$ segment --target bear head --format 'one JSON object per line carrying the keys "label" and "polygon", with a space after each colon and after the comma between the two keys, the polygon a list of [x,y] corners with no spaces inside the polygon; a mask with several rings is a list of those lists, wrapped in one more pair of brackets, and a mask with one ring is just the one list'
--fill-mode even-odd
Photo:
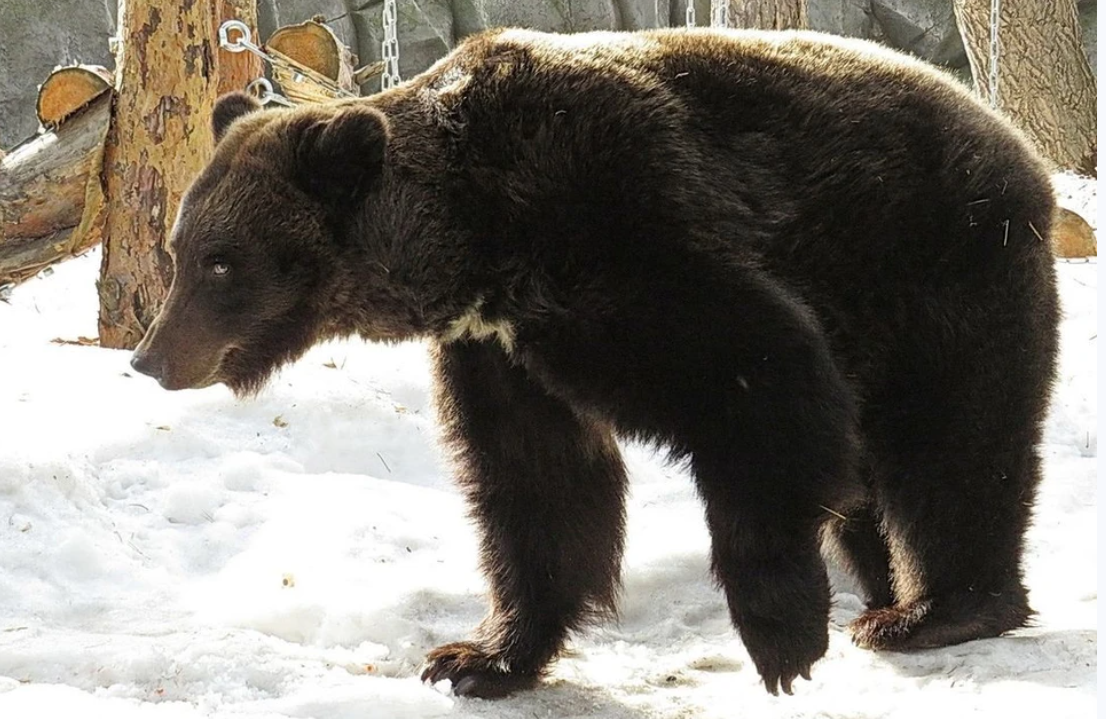
{"label": "bear head", "polygon": [[221,382],[240,394],[256,391],[281,364],[294,360],[321,339],[336,334],[334,304],[342,302],[335,280],[343,274],[343,256],[336,240],[339,225],[349,221],[381,175],[388,138],[388,122],[380,112],[363,103],[322,105],[267,112],[250,96],[236,93],[220,97],[212,117],[216,144],[213,158],[184,196],[167,247],[174,264],[173,280],[163,307],[136,350],[131,365],[169,389],[198,388]]}

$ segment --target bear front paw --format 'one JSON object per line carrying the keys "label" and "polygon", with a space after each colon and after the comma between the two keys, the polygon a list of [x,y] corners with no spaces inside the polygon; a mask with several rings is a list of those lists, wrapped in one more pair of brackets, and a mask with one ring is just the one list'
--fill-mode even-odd
{"label": "bear front paw", "polygon": [[783,630],[775,620],[747,620],[742,628],[742,638],[768,692],[777,696],[780,689],[787,695],[793,694],[793,683],[798,676],[811,681],[811,666],[824,655],[828,647],[828,631],[803,633]]}
{"label": "bear front paw", "polygon": [[793,695],[793,682],[799,677],[811,681],[811,668],[814,662],[821,658],[823,653],[811,653],[805,656],[788,656],[779,652],[774,652],[772,656],[754,660],[767,691],[777,697],[780,689],[787,695]]}
{"label": "bear front paw", "polygon": [[537,681],[538,675],[510,671],[508,664],[503,658],[473,642],[456,642],[433,649],[428,653],[421,679],[432,684],[448,679],[452,685],[454,695],[484,698],[496,698],[503,697],[520,690],[532,687]]}

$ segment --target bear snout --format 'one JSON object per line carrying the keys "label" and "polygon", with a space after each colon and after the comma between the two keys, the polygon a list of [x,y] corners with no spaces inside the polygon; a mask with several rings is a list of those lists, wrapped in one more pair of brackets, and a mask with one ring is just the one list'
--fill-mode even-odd
{"label": "bear snout", "polygon": [[160,382],[164,370],[164,366],[162,362],[150,352],[141,346],[134,351],[130,363],[131,367],[138,372],[158,380]]}
{"label": "bear snout", "polygon": [[140,373],[156,379],[162,388],[168,390],[198,389],[213,385],[217,380],[215,376],[217,368],[213,368],[202,362],[190,361],[195,358],[185,357],[183,361],[170,362],[156,352],[145,350],[140,346],[131,358],[131,366]]}
{"label": "bear snout", "polygon": [[180,336],[174,331],[167,332],[162,317],[158,318],[135,350],[130,363],[137,372],[157,380],[161,387],[167,390],[198,389],[215,383],[223,353],[215,350],[195,336]]}

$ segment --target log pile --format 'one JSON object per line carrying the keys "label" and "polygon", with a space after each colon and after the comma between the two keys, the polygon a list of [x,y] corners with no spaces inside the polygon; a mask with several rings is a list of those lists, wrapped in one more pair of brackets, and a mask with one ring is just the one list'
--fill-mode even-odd
{"label": "log pile", "polygon": [[77,66],[55,70],[40,89],[38,104],[39,119],[45,131],[21,144],[0,159],[0,284],[23,281],[56,261],[81,253],[93,244],[88,230],[92,214],[85,209],[98,207],[102,200],[98,178],[100,171],[113,94],[105,69]]}

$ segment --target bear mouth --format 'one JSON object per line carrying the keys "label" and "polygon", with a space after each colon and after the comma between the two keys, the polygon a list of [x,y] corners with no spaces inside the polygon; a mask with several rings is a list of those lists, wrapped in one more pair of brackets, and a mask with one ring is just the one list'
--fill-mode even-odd
{"label": "bear mouth", "polygon": [[166,372],[156,379],[163,389],[172,391],[204,389],[220,383],[231,386],[232,379],[228,373],[228,357],[237,350],[229,348],[220,352],[217,360],[213,363],[205,374],[184,372]]}
{"label": "bear mouth", "polygon": [[172,377],[163,377],[157,380],[162,388],[171,391],[204,389],[218,383],[220,380],[214,376],[210,376],[200,381],[178,382],[174,381]]}
{"label": "bear mouth", "polygon": [[280,363],[265,362],[259,363],[256,358],[251,358],[241,347],[231,346],[224,351],[211,378],[211,383],[221,383],[228,387],[237,397],[242,398],[256,395],[265,385],[276,370]]}

